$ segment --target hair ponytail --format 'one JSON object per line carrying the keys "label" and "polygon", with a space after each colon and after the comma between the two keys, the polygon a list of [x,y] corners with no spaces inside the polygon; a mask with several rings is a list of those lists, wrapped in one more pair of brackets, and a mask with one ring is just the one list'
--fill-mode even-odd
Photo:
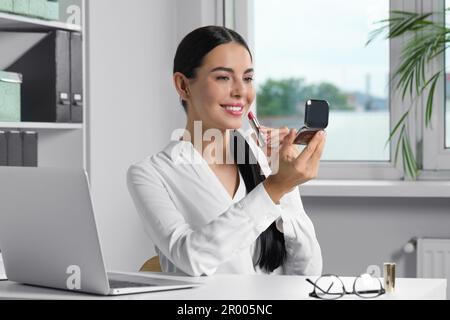
{"label": "hair ponytail", "polygon": [[[260,234],[258,238],[260,252],[256,264],[262,269],[270,273],[284,263],[287,255],[285,245],[284,235],[276,228],[276,222],[273,222],[267,229]],[[237,162],[237,153],[238,137],[234,135],[234,159],[244,180],[247,192],[251,192],[254,188],[265,180],[265,176],[261,174],[261,169],[258,163],[250,163],[249,159],[250,149],[248,143],[245,141],[245,160],[243,164]]]}

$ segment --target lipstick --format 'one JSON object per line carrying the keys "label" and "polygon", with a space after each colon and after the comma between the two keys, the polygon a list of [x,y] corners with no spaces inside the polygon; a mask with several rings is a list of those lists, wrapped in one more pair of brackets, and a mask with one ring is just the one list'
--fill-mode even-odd
{"label": "lipstick", "polygon": [[255,115],[250,111],[249,110],[248,117],[249,121],[252,127],[256,134],[260,148],[265,146],[265,142],[263,134],[262,134],[260,129],[261,127]]}

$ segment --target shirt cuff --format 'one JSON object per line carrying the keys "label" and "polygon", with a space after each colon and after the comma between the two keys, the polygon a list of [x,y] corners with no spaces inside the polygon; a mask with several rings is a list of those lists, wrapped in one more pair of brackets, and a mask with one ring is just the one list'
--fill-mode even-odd
{"label": "shirt cuff", "polygon": [[281,208],[274,203],[268,194],[264,187],[263,183],[261,183],[257,186],[241,200],[237,204],[238,207],[244,210],[244,211],[250,218],[253,222],[258,232],[262,232],[268,228],[276,219],[280,217],[282,212]]}

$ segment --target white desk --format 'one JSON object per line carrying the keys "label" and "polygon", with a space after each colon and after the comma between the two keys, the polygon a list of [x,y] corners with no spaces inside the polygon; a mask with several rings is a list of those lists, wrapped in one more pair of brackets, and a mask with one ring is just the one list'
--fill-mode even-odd
{"label": "white desk", "polygon": [[[158,300],[288,300],[311,299],[308,295],[312,290],[312,285],[305,281],[305,276],[226,275],[216,275],[209,277],[193,278],[205,283],[200,287],[188,289],[147,293],[128,295],[107,297],[49,289],[19,284],[8,281],[0,281],[0,299],[130,299],[135,300],[139,299]],[[386,294],[376,298],[381,300],[410,299],[424,300],[429,299],[437,300],[446,299],[446,293],[447,279],[430,279],[396,278],[396,293],[391,295]],[[350,289],[354,278],[341,277],[347,289]],[[359,299],[353,295],[347,295],[340,299]],[[138,273],[142,275],[146,273]]]}

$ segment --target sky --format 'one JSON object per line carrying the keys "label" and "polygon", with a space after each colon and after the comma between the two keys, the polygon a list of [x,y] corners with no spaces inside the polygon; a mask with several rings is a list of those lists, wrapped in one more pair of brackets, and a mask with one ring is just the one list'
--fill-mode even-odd
{"label": "sky", "polygon": [[289,77],[301,77],[311,84],[325,81],[333,83],[343,90],[350,92],[355,91],[366,92],[367,79],[370,74],[369,92],[378,97],[386,97],[388,93],[387,85],[389,62],[389,52],[388,42],[380,38],[368,46],[364,46],[372,29],[376,28],[375,22],[387,17],[389,9],[389,0],[255,0],[255,74],[256,82],[260,83],[269,77],[278,79]]}

